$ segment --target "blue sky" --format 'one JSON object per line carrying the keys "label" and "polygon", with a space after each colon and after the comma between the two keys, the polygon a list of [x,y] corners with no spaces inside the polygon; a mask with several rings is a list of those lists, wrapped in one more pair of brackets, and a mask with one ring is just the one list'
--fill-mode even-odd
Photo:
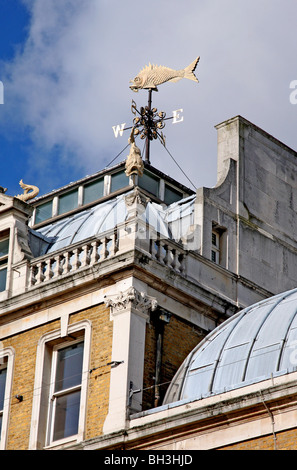
{"label": "blue sky", "polygon": [[[19,48],[26,41],[29,16],[27,8],[19,0],[1,0],[0,7],[0,70],[3,70],[2,63],[4,61],[8,62],[12,60]],[[26,141],[26,137],[20,133],[16,133],[14,140],[6,138],[5,132],[1,125],[0,134],[0,148],[1,170],[0,186],[7,187],[8,185],[16,187],[13,174],[19,174],[23,171],[26,165],[26,158],[22,158],[24,150],[22,147]],[[5,119],[5,104],[0,106],[0,116]],[[3,83],[1,71],[0,73],[0,79]],[[5,87],[3,82],[4,89],[4,101],[5,99]]]}
{"label": "blue sky", "polygon": [[[239,114],[265,130],[292,148],[297,149],[297,105],[290,103],[290,83],[297,78],[296,55],[297,33],[296,25],[297,5],[295,0],[183,0],[152,0],[146,9],[131,0],[6,0],[0,0],[0,79],[4,86],[4,104],[0,104],[0,146],[1,174],[0,185],[8,188],[7,194],[14,196],[20,192],[19,180],[38,186],[42,194],[102,169],[128,144],[128,134],[115,138],[112,129],[113,125],[132,122],[131,101],[135,100],[138,107],[146,105],[148,95],[143,91],[136,94],[129,89],[129,81],[149,62],[177,69],[184,68],[200,54],[201,59],[196,71],[199,84],[187,80],[162,85],[153,96],[153,105],[170,115],[176,109],[183,108],[183,122],[175,125],[168,122],[164,130],[168,149],[196,187],[216,185],[217,139],[215,125]],[[191,185],[159,142],[153,142],[151,163],[185,184]],[[125,158],[127,150],[115,163]]]}

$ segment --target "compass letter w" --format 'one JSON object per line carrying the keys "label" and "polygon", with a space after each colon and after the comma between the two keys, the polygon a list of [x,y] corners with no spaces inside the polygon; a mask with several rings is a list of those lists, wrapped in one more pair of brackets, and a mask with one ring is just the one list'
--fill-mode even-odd
{"label": "compass letter w", "polygon": [[119,134],[121,137],[123,134],[124,128],[126,123],[123,123],[123,124],[115,126],[112,127],[112,128],[114,132],[115,138],[117,138]]}

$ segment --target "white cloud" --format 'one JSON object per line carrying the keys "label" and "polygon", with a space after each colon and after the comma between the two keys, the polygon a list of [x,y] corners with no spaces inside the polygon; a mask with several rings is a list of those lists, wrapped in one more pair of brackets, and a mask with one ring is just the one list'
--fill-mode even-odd
{"label": "white cloud", "polygon": [[[286,11],[281,3],[270,0],[244,2],[240,0],[184,0],[151,0],[149,6],[129,0],[24,0],[31,12],[31,22],[27,41],[22,50],[7,67],[7,91],[11,102],[9,124],[20,125],[30,128],[33,145],[32,153],[39,158],[31,160],[35,170],[52,166],[54,156],[64,165],[78,168],[82,175],[102,169],[127,143],[128,134],[121,139],[114,139],[112,125],[124,122],[130,124],[132,120],[130,105],[133,98],[139,106],[146,104],[146,93],[133,94],[129,89],[129,81],[147,62],[158,63],[174,68],[183,68],[199,54],[201,59],[196,72],[200,81],[199,85],[185,80],[176,84],[167,84],[154,95],[154,105],[170,114],[173,109],[184,108],[184,122],[176,126],[167,125],[164,131],[169,149],[198,186],[214,184],[216,176],[216,132],[212,126],[239,113],[269,131],[280,130],[276,137],[293,141],[293,127],[286,130],[280,126],[280,117],[293,112],[289,106],[289,82],[297,77],[292,75],[294,65],[288,59],[293,52],[296,33],[292,23],[297,8],[291,0],[287,0],[289,7]],[[164,149],[154,142],[152,164],[187,183]],[[283,102],[286,93],[282,88],[286,89],[287,101]]]}

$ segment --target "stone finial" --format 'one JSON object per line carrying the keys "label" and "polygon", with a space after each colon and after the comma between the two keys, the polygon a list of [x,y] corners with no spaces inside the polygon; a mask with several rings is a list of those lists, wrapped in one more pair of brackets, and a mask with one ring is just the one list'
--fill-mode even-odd
{"label": "stone finial", "polygon": [[35,198],[39,193],[39,188],[35,186],[31,185],[28,185],[22,182],[24,181],[22,180],[21,179],[19,183],[24,192],[22,195],[19,195],[15,196],[16,198],[21,200],[25,202],[28,200]]}
{"label": "stone finial", "polygon": [[127,176],[132,176],[130,175],[136,174],[139,176],[143,175],[144,166],[142,158],[140,149],[136,146],[134,136],[134,127],[133,127],[128,141],[130,144],[130,151],[126,161],[126,170],[125,172]]}

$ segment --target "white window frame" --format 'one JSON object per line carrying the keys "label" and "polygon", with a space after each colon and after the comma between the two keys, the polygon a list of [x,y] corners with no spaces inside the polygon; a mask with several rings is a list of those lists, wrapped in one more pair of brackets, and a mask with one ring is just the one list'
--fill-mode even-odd
{"label": "white window frame", "polygon": [[84,344],[84,337],[82,337],[69,343],[69,341],[61,343],[53,348],[51,377],[49,398],[48,415],[48,426],[47,430],[46,443],[49,445],[55,444],[61,441],[67,440],[73,437],[73,436],[58,440],[53,439],[55,421],[56,419],[56,412],[57,398],[68,395],[76,391],[80,391],[80,398],[81,400],[82,378],[80,384],[76,385],[72,387],[55,392],[56,379],[57,363],[58,355],[59,351],[69,346],[75,346],[73,345],[83,342]]}
{"label": "white window frame", "polygon": [[4,236],[0,236],[0,242],[4,242],[2,241],[8,240],[8,251],[6,255],[0,256],[0,262],[5,261],[6,259],[6,263],[2,265],[0,263],[0,271],[4,270],[5,268],[7,271],[5,285],[5,289],[1,291],[0,292],[5,292],[7,289],[8,271],[9,260],[10,242],[10,238],[9,234],[8,234]]}
{"label": "white window frame", "polygon": [[9,415],[10,407],[10,403],[12,387],[13,374],[15,353],[13,348],[6,348],[2,349],[0,340],[0,368],[3,363],[6,359],[6,367],[7,371],[5,388],[4,399],[4,403],[2,413],[2,424],[0,440],[0,450],[6,450],[8,431]]}
{"label": "white window frame", "polygon": [[[87,396],[89,373],[91,334],[91,324],[87,319],[68,326],[67,337],[61,338],[61,329],[45,334],[40,340],[37,348],[36,367],[31,425],[29,444],[29,449],[40,449],[57,447],[61,447],[65,444],[70,442],[75,443],[80,442],[84,439],[87,403]],[[83,338],[84,344],[80,404],[79,420],[78,427],[78,433],[60,440],[51,441],[51,426],[53,415],[51,414],[50,399],[52,391],[50,387],[47,387],[48,379],[52,382],[53,374],[53,361],[55,357],[55,349],[73,344],[82,340]],[[52,347],[48,348],[48,345],[58,340],[58,348]],[[80,332],[83,334],[79,337],[71,340],[71,335]],[[51,354],[47,353],[50,349]]]}

